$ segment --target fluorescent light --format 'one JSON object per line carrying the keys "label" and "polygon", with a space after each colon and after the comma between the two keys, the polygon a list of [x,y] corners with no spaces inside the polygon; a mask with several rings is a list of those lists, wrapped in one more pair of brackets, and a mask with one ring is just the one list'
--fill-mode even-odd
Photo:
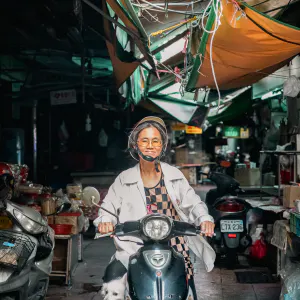
{"label": "fluorescent light", "polygon": [[282,90],[278,90],[280,91],[275,92],[277,91],[272,91],[265,94],[260,98],[263,100],[265,100],[269,98],[278,96],[282,94]]}

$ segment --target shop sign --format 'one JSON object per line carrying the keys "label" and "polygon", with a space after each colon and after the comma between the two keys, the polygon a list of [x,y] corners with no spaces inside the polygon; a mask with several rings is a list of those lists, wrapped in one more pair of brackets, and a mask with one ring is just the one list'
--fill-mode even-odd
{"label": "shop sign", "polygon": [[185,131],[186,129],[186,125],[182,123],[175,123],[177,124],[173,124],[171,127],[172,130],[175,131]]}
{"label": "shop sign", "polygon": [[240,131],[240,138],[244,138],[245,139],[249,138],[249,129],[247,128],[248,129],[241,128]]}
{"label": "shop sign", "polygon": [[223,130],[224,136],[224,137],[233,138],[239,138],[240,136],[240,127],[237,127],[227,126],[225,127],[224,128],[224,132]]}
{"label": "shop sign", "polygon": [[186,133],[189,134],[202,134],[202,128],[193,126],[186,126]]}
{"label": "shop sign", "polygon": [[77,102],[76,94],[76,90],[72,89],[74,90],[65,90],[50,92],[50,97],[51,105],[57,105],[72,104]]}

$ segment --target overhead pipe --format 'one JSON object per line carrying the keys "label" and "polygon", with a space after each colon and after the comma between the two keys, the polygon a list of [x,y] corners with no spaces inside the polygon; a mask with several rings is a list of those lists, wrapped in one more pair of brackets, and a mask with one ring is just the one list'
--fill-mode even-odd
{"label": "overhead pipe", "polygon": [[92,8],[106,19],[113,23],[114,24],[119,27],[128,34],[135,39],[139,39],[140,41],[140,37],[134,32],[129,29],[123,25],[121,24],[113,18],[111,17],[100,9],[95,5],[89,1],[87,0],[82,0],[83,2]]}
{"label": "overhead pipe", "polygon": [[137,26],[141,33],[144,39],[147,40],[148,38],[148,36],[141,22],[134,9],[130,0],[124,0],[126,5],[128,9],[128,11],[130,15],[133,20],[137,25]]}
{"label": "overhead pipe", "polygon": [[32,111],[32,125],[33,149],[33,178],[34,182],[37,182],[37,100],[34,100]]}
{"label": "overhead pipe", "polygon": [[85,102],[85,49],[83,31],[83,15],[81,1],[80,4],[80,32],[82,41],[81,58],[81,74],[82,92],[82,104],[86,103]]}

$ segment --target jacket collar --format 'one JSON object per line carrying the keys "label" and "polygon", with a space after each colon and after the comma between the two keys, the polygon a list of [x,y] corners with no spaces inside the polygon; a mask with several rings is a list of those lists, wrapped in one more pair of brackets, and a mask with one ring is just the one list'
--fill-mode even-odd
{"label": "jacket collar", "polygon": [[[140,168],[140,164],[138,164],[132,168],[129,169],[124,172],[123,183],[126,184],[131,184],[136,183],[141,181]],[[181,178],[180,173],[176,172],[172,172],[172,167],[169,165],[165,163],[161,162],[160,164],[161,164],[162,171],[164,175],[164,179],[167,181],[177,180]]]}

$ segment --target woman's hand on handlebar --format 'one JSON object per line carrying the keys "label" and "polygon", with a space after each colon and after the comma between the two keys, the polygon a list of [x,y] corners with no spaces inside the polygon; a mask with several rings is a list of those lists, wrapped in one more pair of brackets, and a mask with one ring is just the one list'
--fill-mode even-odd
{"label": "woman's hand on handlebar", "polygon": [[113,233],[114,231],[114,227],[113,223],[109,222],[105,222],[103,223],[99,223],[98,228],[99,233],[103,234],[104,236],[104,234]]}
{"label": "woman's hand on handlebar", "polygon": [[213,222],[209,221],[205,221],[200,224],[201,230],[203,233],[203,235],[210,237],[214,236],[214,232],[215,224]]}

